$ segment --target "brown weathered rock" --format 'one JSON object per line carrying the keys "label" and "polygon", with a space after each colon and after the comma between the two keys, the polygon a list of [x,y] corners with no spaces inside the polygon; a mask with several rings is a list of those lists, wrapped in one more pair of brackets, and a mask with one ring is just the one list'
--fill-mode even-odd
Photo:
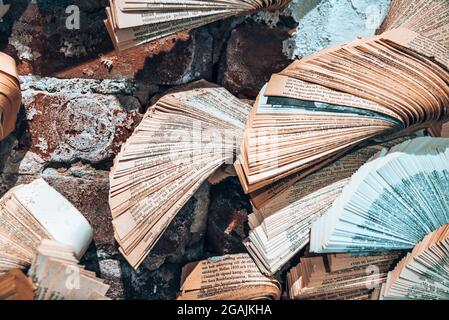
{"label": "brown weathered rock", "polygon": [[[22,73],[31,72],[36,75],[51,75],[58,70],[62,70],[71,65],[90,59],[107,50],[111,50],[112,46],[107,37],[103,22],[105,15],[104,9],[106,4],[105,0],[79,0],[75,1],[63,0],[48,0],[32,3],[27,0],[14,0],[9,13],[5,16],[4,23],[0,26],[2,35],[1,40],[9,44],[6,49],[11,53],[15,54],[21,62]],[[71,12],[66,13],[66,9],[71,5],[77,5],[80,13],[79,29],[68,29],[66,23]]]}
{"label": "brown weathered rock", "polygon": [[[26,0],[15,0],[11,10],[0,27],[0,50],[4,50],[18,59],[20,73],[24,75],[30,74],[44,76],[101,79],[133,79],[146,85],[177,85],[204,78],[211,80],[213,68],[213,39],[206,29],[201,29],[190,32],[185,32],[119,53],[115,52],[103,22],[106,17],[105,9],[107,1],[101,0],[81,1],[56,0],[38,1],[36,5]],[[74,3],[80,9],[80,30],[69,30],[66,26],[67,13],[66,8]]]}
{"label": "brown weathered rock", "polygon": [[273,29],[262,23],[256,23],[248,20],[248,22],[234,29],[228,42],[226,50],[220,64],[218,76],[218,82],[231,92],[240,97],[255,98],[258,94],[262,86],[268,81],[272,74],[280,71],[286,67],[290,62],[283,52],[283,41],[289,38],[289,28],[285,27]]}
{"label": "brown weathered rock", "polygon": [[57,72],[56,75],[60,77],[86,77],[99,79],[108,78],[113,79],[128,78],[147,85],[178,85],[201,79],[211,79],[213,67],[212,62],[213,39],[204,28],[190,32],[182,32],[154,42],[128,50],[122,53],[118,53],[114,51],[103,54],[99,57],[68,69]]}
{"label": "brown weathered rock", "polygon": [[126,94],[127,84],[123,84],[124,88],[117,90],[116,94],[110,94],[114,85],[108,81],[109,92],[100,92],[104,83],[91,80],[62,80],[49,78],[43,79],[37,79],[26,77],[22,79],[23,100],[24,108],[31,139],[31,146],[30,151],[39,155],[44,161],[64,163],[72,163],[79,160],[95,163],[107,160],[118,152],[122,143],[130,136],[136,125],[140,122],[141,116],[138,112],[141,106],[137,98]]}
{"label": "brown weathered rock", "polygon": [[151,271],[157,270],[160,266],[166,262],[183,264],[189,261],[193,261],[201,258],[203,253],[204,245],[204,240],[207,223],[209,199],[209,186],[206,182],[196,193],[193,197],[176,216],[162,237],[151,252],[141,266]]}
{"label": "brown weathered rock", "polygon": [[237,178],[231,177],[217,185],[211,187],[211,202],[209,208],[209,214],[207,236],[206,240],[207,250],[211,255],[220,255],[247,252],[242,241],[248,236],[249,228],[247,221],[249,215],[252,211],[251,205],[248,198],[244,193],[242,188]]}

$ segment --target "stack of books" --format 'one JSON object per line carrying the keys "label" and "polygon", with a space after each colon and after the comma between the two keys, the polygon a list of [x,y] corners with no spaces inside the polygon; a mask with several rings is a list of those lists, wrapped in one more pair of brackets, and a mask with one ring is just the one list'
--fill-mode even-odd
{"label": "stack of books", "polygon": [[350,181],[353,174],[366,162],[384,148],[392,147],[406,139],[397,139],[389,143],[362,148],[350,153],[337,161],[290,185],[288,179],[283,185],[286,190],[274,190],[269,194],[276,194],[273,198],[264,199],[260,197],[253,198],[253,204],[263,204],[254,208],[254,213],[249,216],[250,233],[245,245],[259,267],[266,274],[274,274],[309,243],[312,222],[321,217],[341,194],[343,189]]}
{"label": "stack of books", "polygon": [[355,147],[374,141],[391,140],[449,120],[449,70],[447,16],[449,9],[449,1],[399,1],[394,1],[386,21],[379,30],[383,32],[375,37],[360,38],[348,43],[329,48],[295,62],[278,74],[273,75],[270,81],[261,91],[247,125],[240,155],[236,164],[236,169],[243,187],[247,193],[261,192],[262,188],[295,174],[300,179],[346,154]]}

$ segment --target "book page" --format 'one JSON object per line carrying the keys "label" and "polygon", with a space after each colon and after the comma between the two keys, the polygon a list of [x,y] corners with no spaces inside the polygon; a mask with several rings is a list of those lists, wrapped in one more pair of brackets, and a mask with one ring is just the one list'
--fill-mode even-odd
{"label": "book page", "polygon": [[272,298],[279,298],[280,293],[277,282],[261,274],[259,270],[251,258],[246,254],[238,254],[208,259],[200,262],[189,264],[183,269],[180,299],[185,294],[192,293],[188,298],[199,299],[205,299],[222,295],[232,300],[237,300],[241,299],[240,292],[246,286],[252,287],[255,286],[271,286],[278,290],[278,294]]}
{"label": "book page", "polygon": [[23,186],[14,192],[14,197],[33,215],[55,240],[73,247],[78,258],[82,257],[90,244],[93,236],[93,230],[87,221],[77,209],[61,195],[47,184],[43,179],[38,179],[28,185]]}

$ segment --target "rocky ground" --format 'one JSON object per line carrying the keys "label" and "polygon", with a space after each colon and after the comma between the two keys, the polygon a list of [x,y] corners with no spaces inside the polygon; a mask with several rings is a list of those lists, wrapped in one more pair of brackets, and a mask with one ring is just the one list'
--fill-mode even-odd
{"label": "rocky ground", "polygon": [[[94,242],[82,262],[111,284],[110,297],[117,299],[173,299],[178,291],[181,268],[185,263],[211,256],[245,251],[242,242],[248,233],[247,216],[251,211],[249,200],[243,193],[237,179],[231,177],[215,187],[205,183],[178,215],[155,248],[138,270],[133,270],[119,254],[114,240],[108,203],[108,177],[114,156],[140,120],[147,107],[170,87],[202,79],[218,83],[242,99],[254,99],[261,87],[271,75],[287,66],[293,58],[309,54],[336,42],[349,40],[360,34],[371,34],[387,8],[389,0],[296,0],[283,12],[267,13],[229,19],[189,32],[184,32],[120,54],[113,52],[111,43],[103,25],[105,0],[38,0],[34,1],[14,0],[10,11],[0,24],[0,49],[16,58],[19,66],[23,96],[23,103],[16,131],[0,145],[0,195],[15,185],[28,182],[40,176],[70,200],[89,220],[95,231]],[[74,3],[80,7],[80,30],[67,30],[65,8]]]}

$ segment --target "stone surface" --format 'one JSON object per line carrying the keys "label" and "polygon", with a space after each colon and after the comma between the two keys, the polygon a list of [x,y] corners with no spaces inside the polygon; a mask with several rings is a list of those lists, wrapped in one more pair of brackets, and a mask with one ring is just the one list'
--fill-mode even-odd
{"label": "stone surface", "polygon": [[291,61],[284,55],[282,49],[283,43],[289,36],[289,31],[293,24],[288,25],[289,20],[285,19],[287,24],[279,22],[279,28],[270,28],[266,24],[249,21],[246,23],[235,28],[232,32],[219,67],[218,82],[231,92],[240,97],[245,98],[255,98],[258,94],[261,88],[270,78],[272,74],[280,71],[290,64]]}
{"label": "stone surface", "polygon": [[284,45],[284,52],[291,57],[303,57],[309,55],[333,44],[349,41],[359,36],[366,36],[373,35],[385,16],[391,0],[293,0],[286,11],[290,11],[293,17],[299,24],[296,31],[290,40],[286,41]]}
{"label": "stone surface", "polygon": [[189,261],[194,261],[201,258],[203,254],[204,238],[206,229],[209,200],[209,186],[206,182],[196,193],[184,207],[176,216],[162,238],[158,242],[154,248],[144,261],[142,267],[152,271],[157,270],[160,266],[166,262],[183,264]]}
{"label": "stone surface", "polygon": [[138,112],[141,106],[138,99],[130,95],[132,91],[131,84],[120,82],[114,83],[110,81],[80,80],[37,79],[32,77],[22,77],[23,104],[29,132],[31,139],[31,151],[39,155],[45,162],[72,163],[76,161],[84,161],[94,163],[102,162],[107,160],[119,151],[121,145],[131,134],[141,118]]}
{"label": "stone surface", "polygon": [[[183,32],[173,36],[120,53],[115,52],[102,21],[106,18],[105,8],[107,0],[73,1],[40,0],[33,4],[26,0],[15,0],[10,11],[0,26],[0,49],[18,58],[20,74],[77,78],[114,79],[128,78],[150,85],[173,85],[182,84],[203,78],[211,80],[213,69],[213,38],[204,28],[190,32]],[[76,4],[80,11],[80,30],[69,30],[66,25],[67,19],[71,15],[66,13],[67,6]]]}
{"label": "stone surface", "polygon": [[[108,38],[103,23],[105,15],[104,9],[107,1],[103,0],[79,0],[75,1],[65,0],[38,0],[32,2],[28,0],[14,0],[9,13],[4,17],[4,23],[0,24],[1,44],[0,49],[6,48],[9,53],[14,53],[21,61],[21,69],[23,73],[30,72],[41,75],[48,75],[54,71],[63,69],[71,65],[98,55],[105,50],[112,50],[112,46]],[[80,11],[80,18],[79,29],[68,29],[66,23],[72,12],[66,13],[66,8],[71,5],[77,5]]]}
{"label": "stone surface", "polygon": [[230,177],[219,184],[211,187],[211,197],[209,209],[209,214],[207,236],[206,240],[207,248],[207,252],[212,256],[217,256],[227,254],[246,252],[242,241],[248,236],[249,229],[248,222],[248,214],[252,213],[252,208],[248,196],[244,194],[237,177]]}
{"label": "stone surface", "polygon": [[212,76],[212,51],[213,39],[205,29],[192,31],[191,33],[185,32],[151,43],[128,50],[122,53],[118,53],[114,51],[106,52],[91,60],[57,72],[56,75],[60,77],[84,77],[101,79],[108,78],[129,78],[148,85],[178,85],[204,78],[210,80]]}

